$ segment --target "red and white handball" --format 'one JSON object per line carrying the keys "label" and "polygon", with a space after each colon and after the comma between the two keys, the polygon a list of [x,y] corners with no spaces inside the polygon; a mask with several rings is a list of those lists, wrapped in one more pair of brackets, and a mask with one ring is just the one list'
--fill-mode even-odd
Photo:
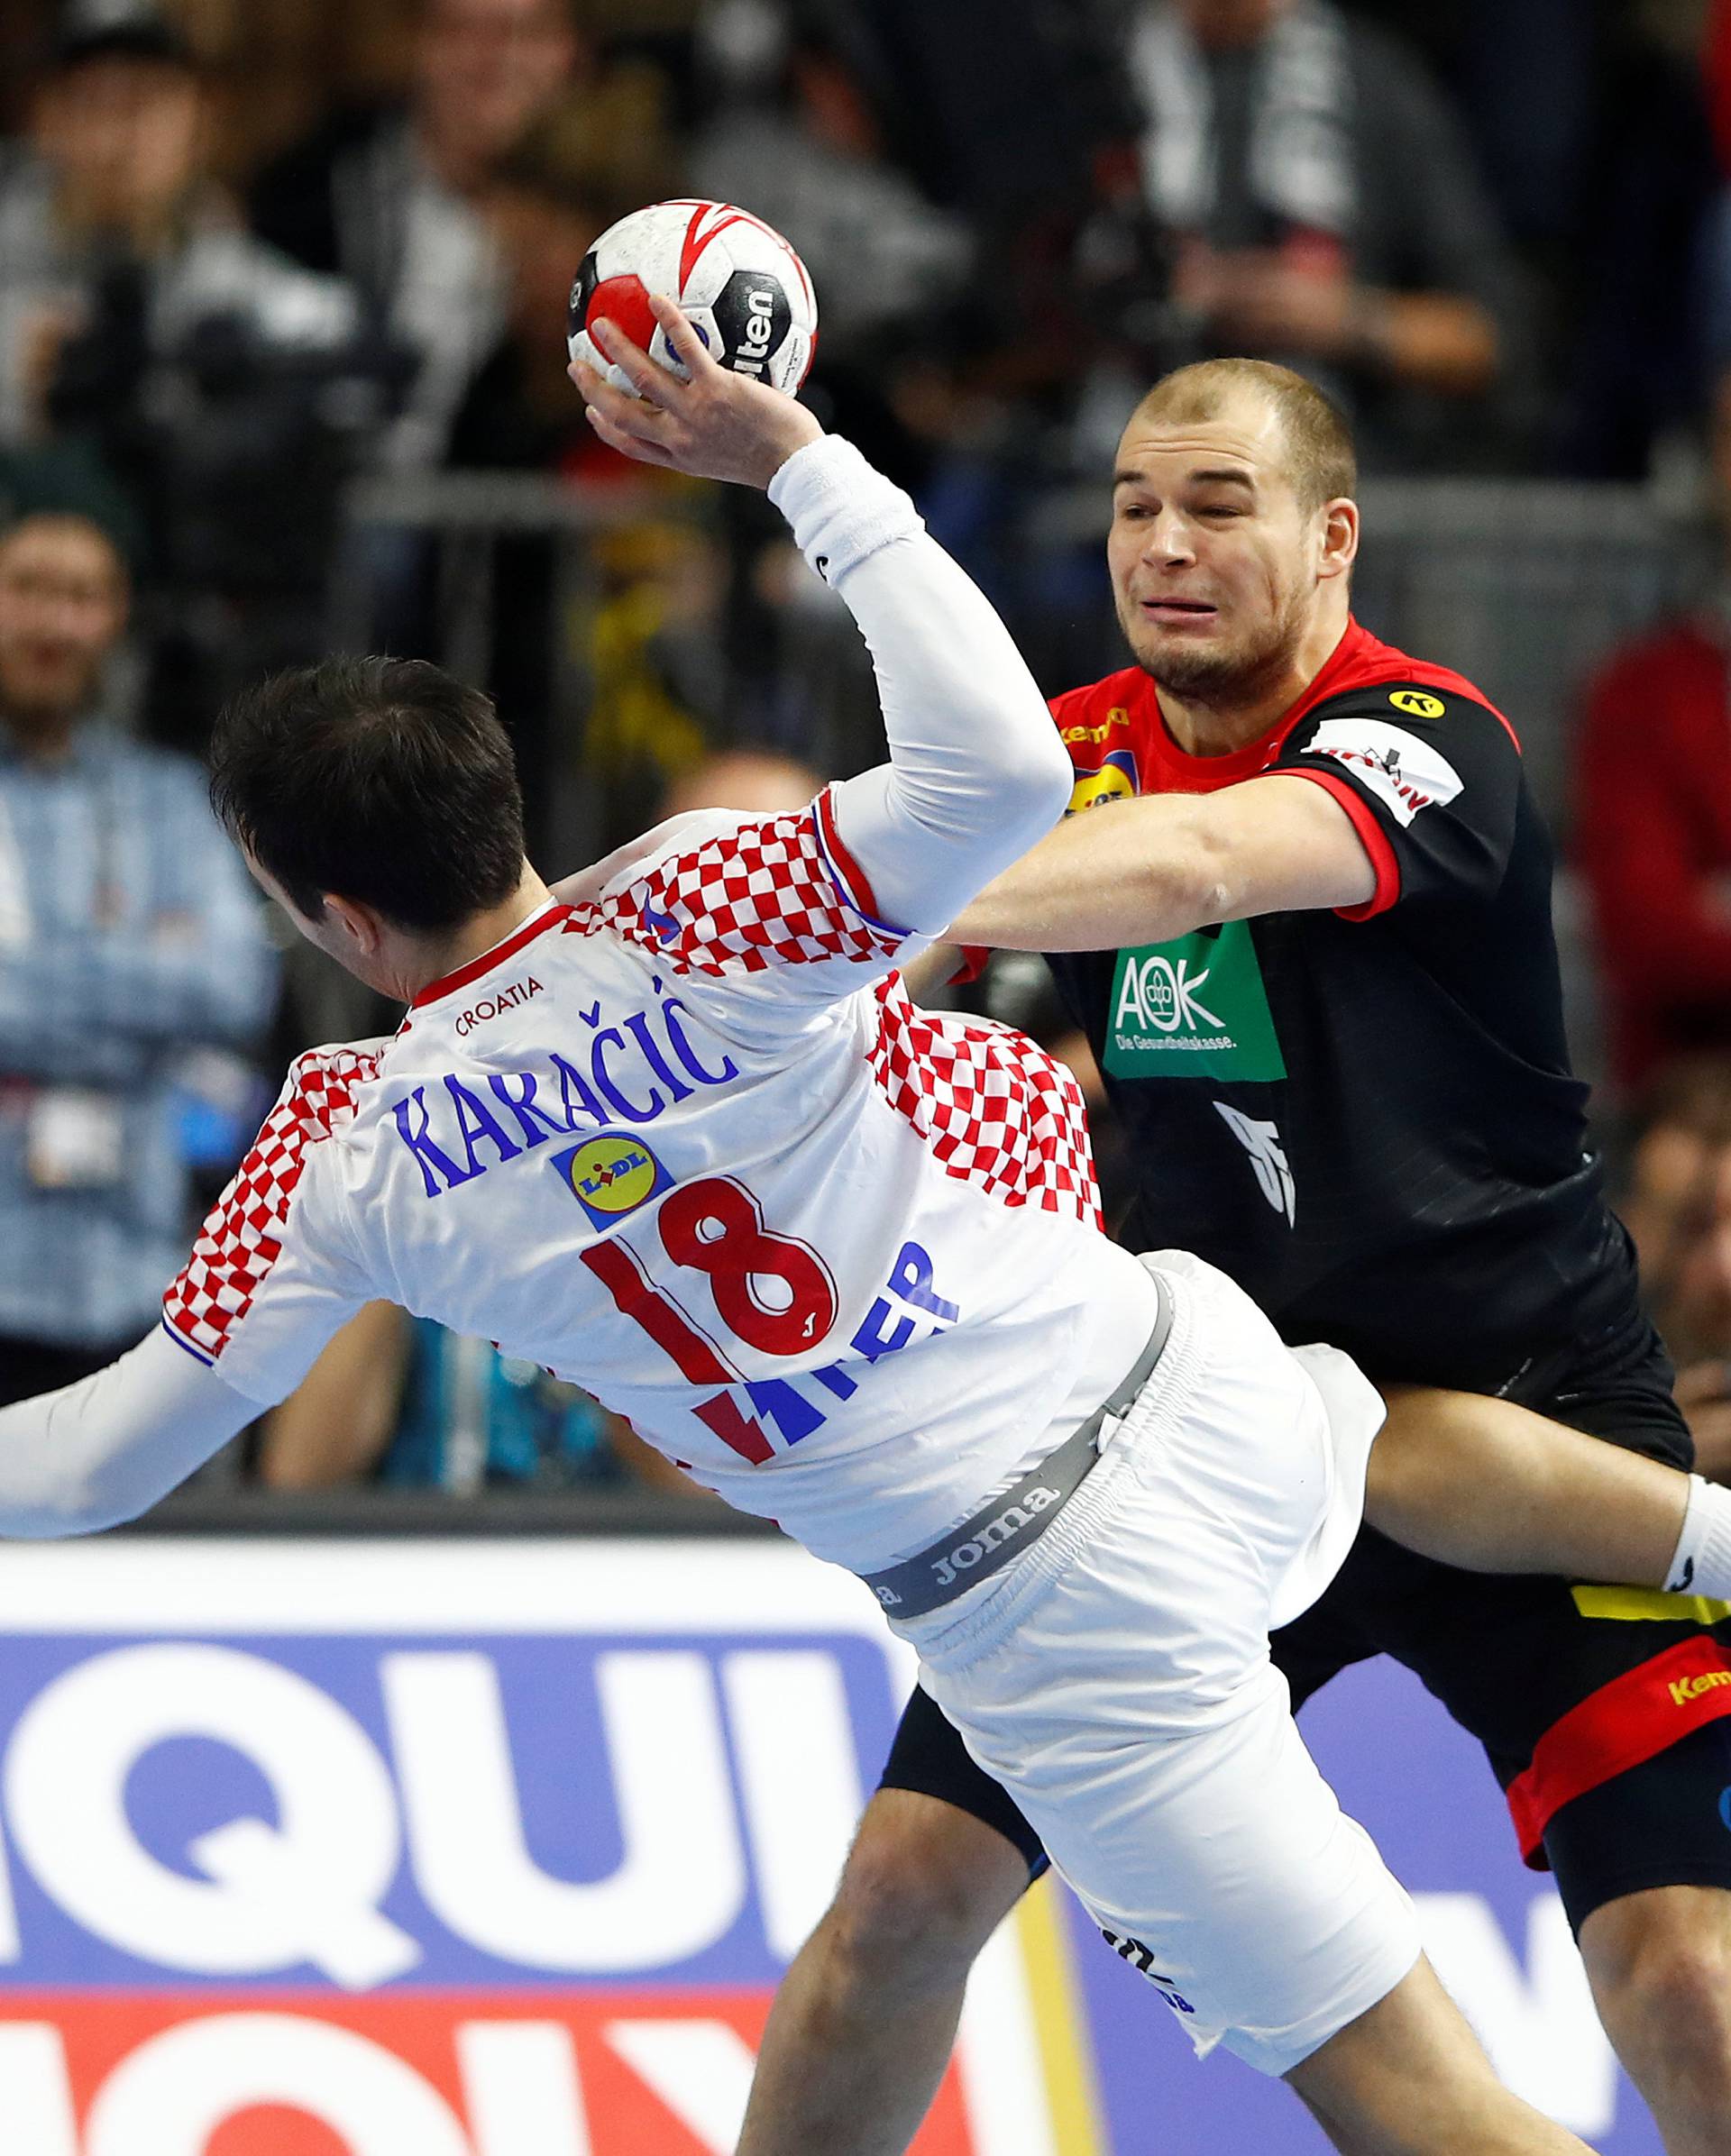
{"label": "red and white handball", "polygon": [[682,378],[688,372],[675,356],[649,309],[652,293],[675,299],[711,353],[727,368],[795,395],[811,365],[817,333],[817,307],[811,279],[796,252],[780,233],[745,210],[723,203],[676,199],[641,208],[604,231],[585,257],[571,290],[567,349],[623,390],[632,386],[591,342],[588,329],[598,319],[610,319],[659,363]]}

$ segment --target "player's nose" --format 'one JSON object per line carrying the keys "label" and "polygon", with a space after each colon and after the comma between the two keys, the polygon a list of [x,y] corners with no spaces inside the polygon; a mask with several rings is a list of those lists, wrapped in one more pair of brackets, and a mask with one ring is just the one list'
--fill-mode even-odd
{"label": "player's nose", "polygon": [[1150,520],[1147,529],[1142,552],[1143,561],[1164,565],[1177,564],[1195,560],[1195,553],[1193,531],[1186,520],[1168,511]]}

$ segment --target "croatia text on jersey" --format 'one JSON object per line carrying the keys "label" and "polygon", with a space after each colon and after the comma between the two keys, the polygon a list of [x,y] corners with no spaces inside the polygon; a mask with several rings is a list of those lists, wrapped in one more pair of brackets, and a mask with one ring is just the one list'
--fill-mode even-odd
{"label": "croatia text on jersey", "polygon": [[678,997],[664,997],[656,1006],[634,1012],[619,1024],[604,1024],[599,1001],[578,1014],[591,1028],[586,1053],[578,1061],[553,1052],[524,1070],[418,1084],[391,1110],[397,1133],[420,1169],[426,1195],[432,1200],[547,1140],[626,1123],[644,1127],[701,1091],[723,1086],[739,1074],[731,1055],[709,1064],[692,1045],[683,1022],[690,1015]]}

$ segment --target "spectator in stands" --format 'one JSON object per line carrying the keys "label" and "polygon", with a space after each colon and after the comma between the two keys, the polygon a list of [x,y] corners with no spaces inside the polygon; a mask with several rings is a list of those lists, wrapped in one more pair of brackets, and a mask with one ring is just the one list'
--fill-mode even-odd
{"label": "spectator in stands", "polygon": [[1365,461],[1406,468],[1477,460],[1517,377],[1522,335],[1518,276],[1458,125],[1419,60],[1400,43],[1326,0],[1145,0],[1134,17],[1129,60],[1149,120],[1140,163],[1151,210],[1174,242],[1174,292],[1195,355],[1244,352],[1286,361],[1316,377],[1352,411]]}
{"label": "spectator in stands", "polygon": [[173,1097],[176,1060],[202,1045],[244,1046],[264,1027],[271,1002],[275,968],[243,868],[212,818],[196,767],[125,739],[104,713],[105,674],[126,623],[127,576],[115,547],[97,525],[74,515],[34,514],[0,535],[0,1397],[8,1400],[77,1379],[133,1343],[155,1321],[162,1286],[185,1247],[188,1188]]}
{"label": "spectator in stands", "polygon": [[86,377],[137,379],[141,354],[178,347],[202,324],[217,317],[241,321],[275,346],[297,349],[340,344],[353,330],[353,300],[340,281],[310,277],[248,234],[207,173],[209,109],[206,87],[188,45],[151,0],[69,0],[61,14],[47,75],[32,103],[28,149],[0,181],[0,443],[24,442],[48,431],[69,366]]}
{"label": "spectator in stands", "polygon": [[608,198],[584,155],[582,128],[561,116],[538,123],[502,158],[478,200],[504,270],[504,316],[498,339],[469,386],[453,423],[446,460],[453,467],[557,473],[574,478],[634,479],[642,470],[599,442],[571,390],[565,335],[569,297],[574,272],[602,228],[633,205]]}
{"label": "spectator in stands", "polygon": [[935,206],[888,158],[882,127],[863,87],[833,41],[804,23],[791,37],[776,85],[767,96],[726,108],[691,147],[691,187],[700,196],[742,203],[790,238],[811,270],[820,300],[820,333],[811,389],[829,403],[833,425],[856,441],[878,466],[917,490],[924,480],[928,454],[918,426],[898,407],[909,384],[929,397],[923,366],[943,337],[943,313],[960,300],[971,264],[973,241],[962,220]]}
{"label": "spectator in stands", "polygon": [[1720,781],[1731,693],[1731,369],[1716,388],[1710,424],[1711,466],[1722,561],[1717,591],[1694,611],[1666,622],[1613,654],[1589,688],[1576,747],[1577,848],[1593,904],[1617,1080],[1626,1088],[1636,1088],[1681,1055],[1731,1045],[1731,797]]}
{"label": "spectator in stands", "polygon": [[[1699,0],[1617,9],[1597,42],[1588,130],[1571,203],[1573,213],[1552,254],[1554,279],[1563,299],[1563,323],[1555,354],[1557,461],[1571,477],[1644,481],[1665,450],[1683,446],[1707,394],[1710,370],[1731,354],[1731,136],[1716,145],[1701,67]],[[1580,41],[1592,42],[1592,25],[1583,23]],[[1529,110],[1535,100],[1523,91],[1517,106]]]}
{"label": "spectator in stands", "polygon": [[481,202],[496,161],[588,67],[568,0],[422,0],[407,104],[380,111],[340,115],[264,173],[252,199],[254,228],[312,269],[343,273],[360,289],[377,320],[419,354],[419,370],[408,407],[388,438],[386,455],[400,467],[436,464],[444,454],[453,417],[469,384],[499,336],[507,314],[506,268]]}
{"label": "spectator in stands", "polygon": [[[446,460],[453,468],[535,473],[580,482],[627,485],[635,493],[689,490],[689,483],[638,466],[598,442],[567,376],[566,317],[573,271],[602,227],[633,204],[614,193],[584,105],[565,104],[537,123],[504,157],[478,198],[506,270],[506,319],[502,333],[471,384],[453,421]],[[500,534],[494,545],[488,681],[509,725],[529,799],[545,818],[557,797],[556,773],[572,756],[581,721],[569,705],[569,684],[577,670],[592,674],[587,652],[574,663],[570,643],[588,624],[572,606],[571,535],[545,526]],[[590,753],[599,758],[614,684],[591,681]],[[656,553],[656,573],[670,573],[682,556],[683,536],[676,531]],[[550,832],[538,824],[530,839],[545,845]],[[621,539],[616,534],[605,553],[617,553]]]}

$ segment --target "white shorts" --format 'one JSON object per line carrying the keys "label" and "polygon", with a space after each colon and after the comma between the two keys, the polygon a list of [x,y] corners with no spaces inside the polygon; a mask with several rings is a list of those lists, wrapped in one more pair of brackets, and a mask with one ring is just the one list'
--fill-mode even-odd
{"label": "white shorts", "polygon": [[1158,1253],[1145,1260],[1171,1290],[1175,1323],[1160,1364],[1075,1496],[1027,1554],[947,1608],[898,1627],[919,1649],[922,1680],[982,1768],[1009,1790],[1111,1943],[1158,1987],[1204,2052],[1220,2042],[1264,2072],[1279,2076],[1391,1991],[1421,1951],[1415,1910],[1361,1828],[1344,1816],[1292,1722],[1287,1686],[1268,1658],[1268,1632],[1314,1602],[1345,1557],[1361,1518],[1366,1459],[1383,1415],[1381,1400],[1346,1357],[1329,1348],[1287,1349],[1256,1306],[1223,1274],[1184,1253]]}

